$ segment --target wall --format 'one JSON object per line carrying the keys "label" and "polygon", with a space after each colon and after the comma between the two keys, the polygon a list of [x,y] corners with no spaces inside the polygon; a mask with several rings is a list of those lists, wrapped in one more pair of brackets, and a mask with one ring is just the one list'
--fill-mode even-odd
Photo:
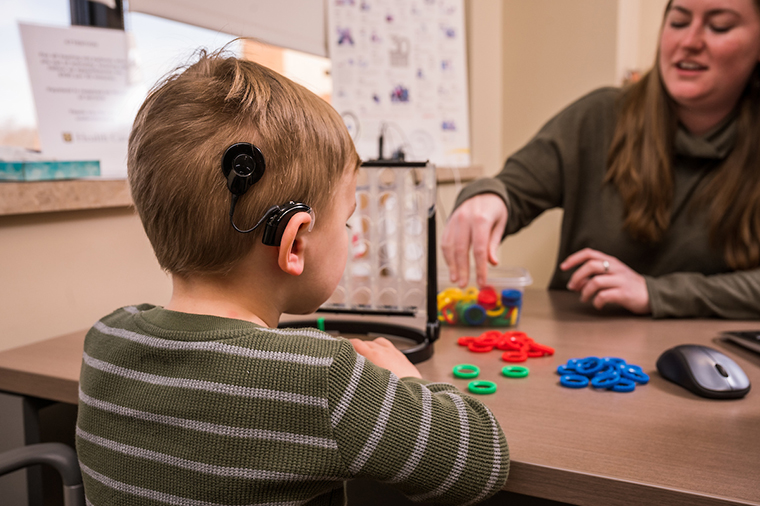
{"label": "wall", "polygon": [[0,217],[0,309],[0,350],[9,348],[89,327],[100,317],[123,305],[147,302],[162,304],[167,302],[171,292],[168,278],[159,268],[137,216],[128,208],[110,210],[66,212]]}

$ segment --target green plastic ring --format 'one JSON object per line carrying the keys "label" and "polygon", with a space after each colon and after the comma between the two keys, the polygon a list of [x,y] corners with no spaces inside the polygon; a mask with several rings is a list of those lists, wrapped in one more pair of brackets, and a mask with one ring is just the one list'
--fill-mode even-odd
{"label": "green plastic ring", "polygon": [[529,368],[522,366],[506,366],[502,368],[502,374],[507,377],[516,378],[520,378],[525,377],[529,375]]}
{"label": "green plastic ring", "polygon": [[471,381],[468,385],[468,389],[471,393],[478,394],[492,394],[496,392],[497,386],[494,382],[482,380]]}
{"label": "green plastic ring", "polygon": [[325,332],[325,319],[324,317],[320,317],[318,318],[317,319],[317,326],[318,330]]}
{"label": "green plastic ring", "polygon": [[453,367],[453,373],[456,378],[466,379],[470,379],[475,378],[480,374],[480,370],[477,366],[468,364],[460,364]]}

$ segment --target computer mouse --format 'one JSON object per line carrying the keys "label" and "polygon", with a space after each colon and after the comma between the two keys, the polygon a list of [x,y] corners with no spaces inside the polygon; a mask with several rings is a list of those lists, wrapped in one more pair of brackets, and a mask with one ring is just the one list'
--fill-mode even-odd
{"label": "computer mouse", "polygon": [[677,346],[667,350],[658,358],[656,365],[659,372],[663,377],[691,391],[699,396],[716,399],[732,399],[744,397],[749,391],[751,386],[748,377],[738,364],[718,350],[706,346],[687,344]]}

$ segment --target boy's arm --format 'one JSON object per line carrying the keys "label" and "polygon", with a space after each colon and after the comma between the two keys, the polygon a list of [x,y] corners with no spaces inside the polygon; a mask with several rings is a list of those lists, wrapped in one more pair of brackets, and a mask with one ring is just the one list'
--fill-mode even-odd
{"label": "boy's arm", "polygon": [[332,428],[349,476],[370,478],[392,484],[415,501],[428,501],[440,504],[467,504],[482,501],[503,487],[507,477],[509,465],[508,447],[501,428],[489,410],[479,401],[458,391],[454,386],[442,383],[431,383],[415,378],[400,379],[389,371],[378,367],[356,353],[346,340],[331,369],[329,395]]}

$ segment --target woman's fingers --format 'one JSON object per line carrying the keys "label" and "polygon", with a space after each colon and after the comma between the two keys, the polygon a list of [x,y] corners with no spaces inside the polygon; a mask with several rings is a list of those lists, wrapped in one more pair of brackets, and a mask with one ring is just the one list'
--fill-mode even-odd
{"label": "woman's fingers", "polygon": [[568,282],[567,287],[570,290],[575,291],[579,291],[583,290],[587,283],[598,276],[603,275],[607,275],[612,273],[612,261],[593,258],[588,260],[575,271]]}
{"label": "woman's fingers", "polygon": [[498,195],[487,193],[470,198],[460,205],[451,216],[445,228],[441,243],[444,258],[449,268],[450,280],[464,287],[469,280],[469,256],[471,247],[476,270],[478,285],[486,283],[488,263],[497,264],[496,252],[507,221],[507,211],[505,203]]}

